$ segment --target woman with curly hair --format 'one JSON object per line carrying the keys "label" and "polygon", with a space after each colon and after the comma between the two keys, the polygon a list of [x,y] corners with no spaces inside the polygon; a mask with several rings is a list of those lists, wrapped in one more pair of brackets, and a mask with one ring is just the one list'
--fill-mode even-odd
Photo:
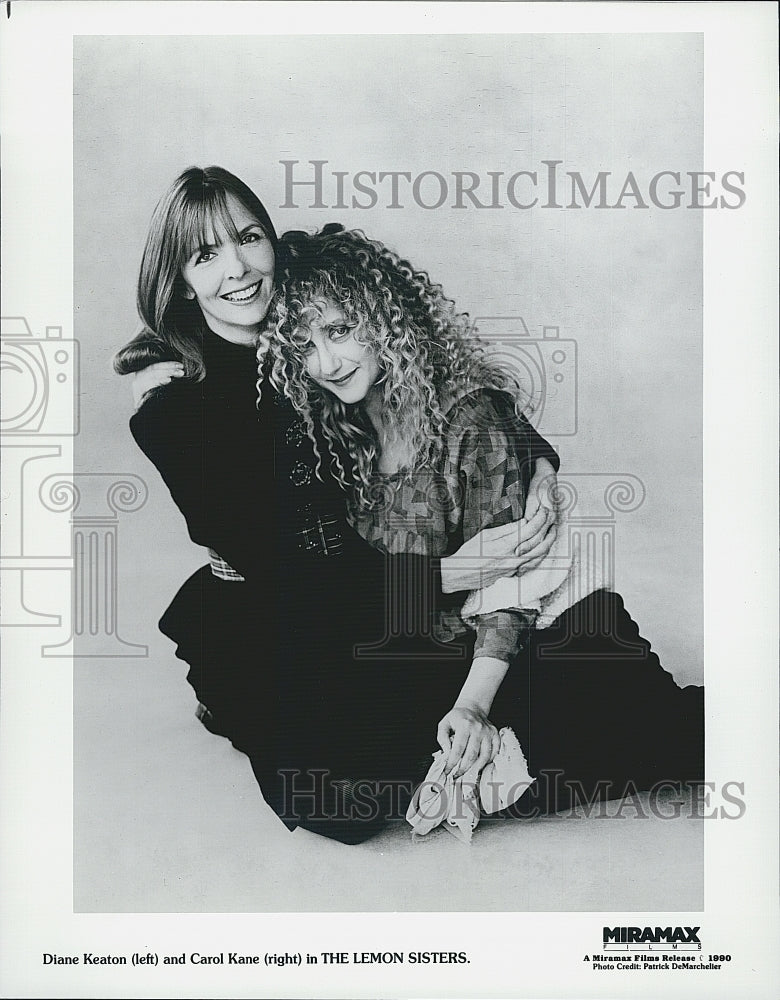
{"label": "woman with curly hair", "polygon": [[[283,294],[272,306],[274,379],[301,416],[320,459],[348,493],[350,522],[362,537],[385,554],[415,553],[442,558],[484,528],[524,517],[535,460],[532,428],[522,416],[522,393],[511,375],[489,361],[467,320],[428,275],[365,235],[328,225],[317,235],[285,234],[289,249]],[[436,610],[436,635],[466,649],[465,667],[441,684],[439,716],[427,735],[446,753],[445,771],[456,777],[485,766],[498,752],[500,725],[512,725],[527,755],[531,773],[543,778],[519,804],[519,813],[560,809],[581,796],[610,798],[663,781],[700,779],[703,750],[703,689],[679,688],[639,633],[619,597],[586,571],[573,581],[574,561],[565,575],[529,599],[512,604],[471,600],[470,628],[450,609]]]}
{"label": "woman with curly hair", "polygon": [[[307,434],[290,405],[269,384],[264,366],[258,379],[255,356],[269,347],[263,326],[286,252],[261,201],[239,178],[218,167],[187,169],[171,185],[154,212],[143,254],[138,283],[138,311],[145,329],[115,357],[116,372],[133,375],[141,404],[129,423],[135,440],[160,473],[184,517],[192,540],[209,549],[209,563],[187,579],[160,622],[161,630],[174,641],[199,700],[201,720],[248,755],[265,798],[290,829],[298,825],[349,842],[365,839],[381,825],[379,814],[359,822],[337,810],[336,795],[357,768],[370,770],[383,729],[372,723],[379,711],[377,649],[367,668],[353,656],[355,644],[381,644],[386,624],[386,578],[413,582],[416,606],[449,602],[441,590],[455,592],[536,561],[550,545],[549,521],[542,513],[518,531],[525,550],[517,556],[518,526],[481,534],[448,561],[403,555],[389,560],[364,542],[347,523],[344,492],[329,474],[315,474],[315,456]],[[401,688],[409,660],[397,644],[381,651],[386,675],[394,671]]]}

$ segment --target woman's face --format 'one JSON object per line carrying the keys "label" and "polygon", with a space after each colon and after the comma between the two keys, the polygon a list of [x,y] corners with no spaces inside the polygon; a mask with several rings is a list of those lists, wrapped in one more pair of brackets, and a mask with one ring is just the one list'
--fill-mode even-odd
{"label": "woman's face", "polygon": [[381,369],[372,349],[354,338],[358,327],[347,320],[341,308],[330,300],[317,300],[314,304],[316,312],[309,325],[310,340],[302,348],[306,372],[314,382],[336,396],[345,404],[354,404],[362,401],[371,393],[381,374]]}
{"label": "woman's face", "polygon": [[195,298],[211,331],[226,340],[238,344],[252,344],[268,309],[273,292],[275,257],[271,242],[256,218],[232,195],[228,195],[227,202],[230,216],[238,236],[234,237],[223,229],[212,233],[208,245],[199,247],[184,264],[182,272],[187,298]]}

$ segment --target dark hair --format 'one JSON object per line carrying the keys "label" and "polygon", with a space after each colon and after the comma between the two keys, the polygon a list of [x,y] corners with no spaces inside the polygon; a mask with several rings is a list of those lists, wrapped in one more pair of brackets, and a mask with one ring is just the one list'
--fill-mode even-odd
{"label": "dark hair", "polygon": [[114,369],[119,374],[130,374],[158,361],[175,360],[184,363],[185,377],[201,380],[205,374],[202,343],[204,322],[198,303],[184,297],[181,275],[182,266],[198,246],[208,243],[218,221],[233,238],[237,236],[228,207],[228,196],[234,196],[260,224],[277,252],[277,235],[267,211],[253,191],[237,177],[223,168],[212,166],[205,168],[188,167],[176,180],[158,203],[153,214],[142,257],[137,288],[137,309],[145,329],[117,353],[114,359]]}

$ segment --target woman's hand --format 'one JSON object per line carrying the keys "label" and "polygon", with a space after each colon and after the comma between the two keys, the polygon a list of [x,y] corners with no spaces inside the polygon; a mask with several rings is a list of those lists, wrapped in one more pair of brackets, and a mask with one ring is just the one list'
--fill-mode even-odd
{"label": "woman's hand", "polygon": [[184,366],[179,362],[160,362],[150,365],[131,376],[131,387],[135,409],[138,409],[146,395],[155,388],[170,383],[172,379],[181,377],[184,373]]}
{"label": "woman's hand", "polygon": [[499,579],[516,575],[538,566],[556,539],[556,515],[553,511],[537,502],[535,515],[506,525],[486,528],[463,544],[453,555],[441,559],[442,589],[444,593],[484,589]]}
{"label": "woman's hand", "polygon": [[530,482],[524,510],[523,520],[530,521],[542,506],[555,513],[556,507],[555,497],[557,484],[557,475],[551,463],[546,458],[538,457],[535,463],[534,474]]}
{"label": "woman's hand", "polygon": [[444,773],[451,774],[455,779],[460,777],[474,767],[479,771],[491,761],[498,751],[500,744],[500,738],[496,727],[490,722],[482,708],[474,703],[462,703],[460,701],[442,718],[438,725],[437,738],[440,747],[447,755]]}
{"label": "woman's hand", "polygon": [[518,545],[516,552],[521,559],[518,575],[538,567],[552,547],[557,537],[558,523],[556,501],[557,476],[551,463],[546,458],[537,458],[534,475],[530,483],[523,517],[520,523],[528,529],[532,525],[542,523],[542,528],[532,535],[527,531],[529,537]]}

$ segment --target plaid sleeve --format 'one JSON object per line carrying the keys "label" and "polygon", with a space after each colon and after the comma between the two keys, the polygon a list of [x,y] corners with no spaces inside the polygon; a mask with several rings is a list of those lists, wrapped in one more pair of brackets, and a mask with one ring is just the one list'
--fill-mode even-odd
{"label": "plaid sleeve", "polygon": [[[536,457],[526,421],[519,419],[515,413],[513,400],[505,394],[489,389],[470,395],[459,405],[452,428],[455,439],[459,481],[462,497],[462,537],[465,542],[486,527],[501,525],[521,519]],[[489,656],[509,662],[522,647],[528,624],[526,617],[519,611],[497,611],[476,618],[475,656]]]}

